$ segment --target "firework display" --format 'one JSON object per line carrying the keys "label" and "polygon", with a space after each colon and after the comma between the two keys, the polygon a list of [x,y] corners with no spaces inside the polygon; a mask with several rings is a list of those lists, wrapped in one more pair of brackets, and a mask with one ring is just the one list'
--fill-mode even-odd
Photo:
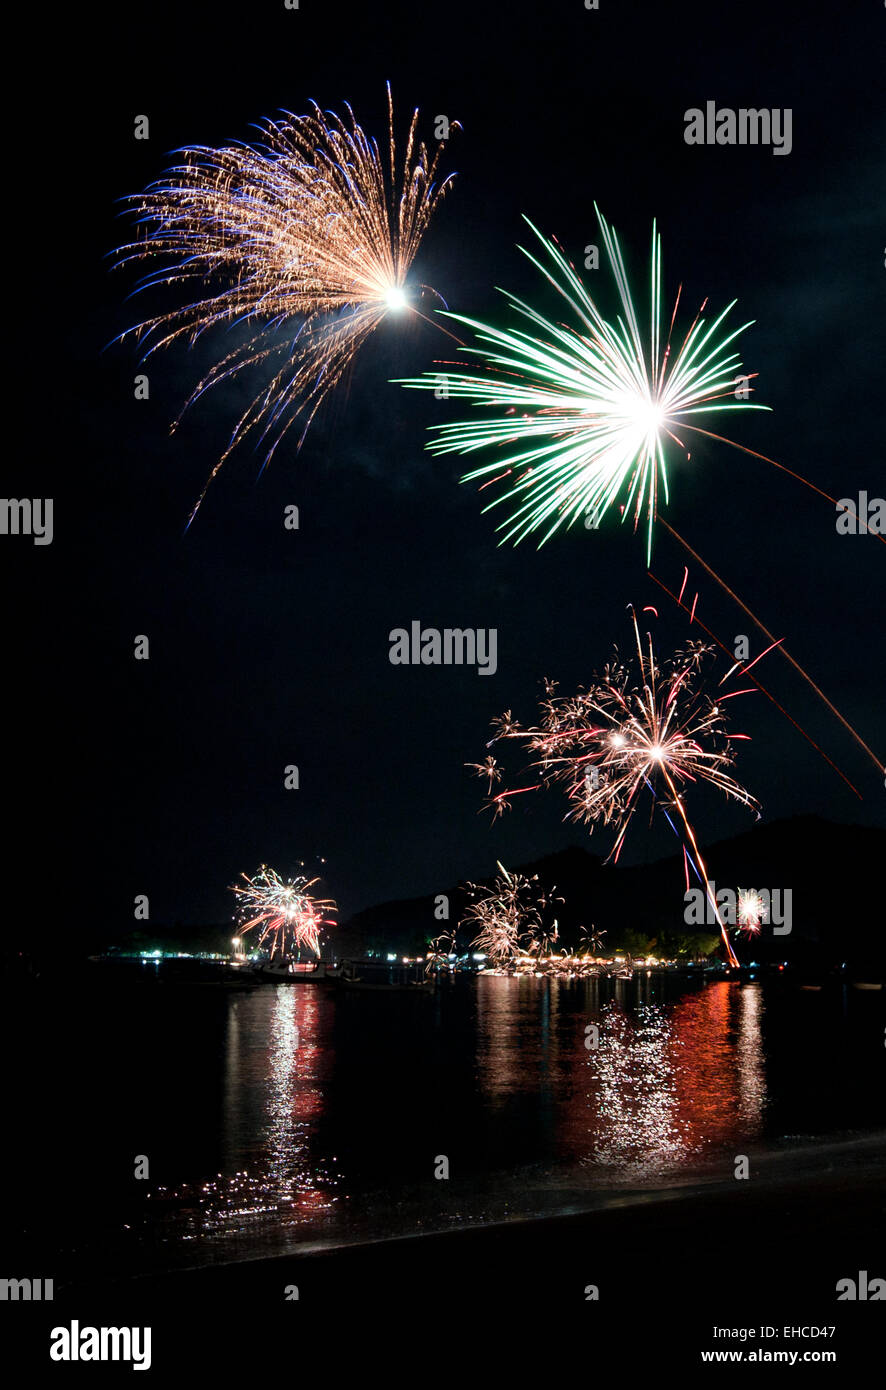
{"label": "firework display", "polygon": [[[297,422],[299,446],[324,398],[343,379],[359,349],[387,314],[417,307],[408,275],[424,233],[453,176],[438,177],[442,142],[433,155],[418,139],[418,111],[414,110],[403,151],[397,151],[392,93],[388,85],[388,143],[384,154],[345,103],[345,117],[311,104],[308,114],[266,121],[253,143],[183,149],[180,162],[129,204],[139,232],[118,254],[118,264],[152,262],[139,288],[186,290],[186,301],[127,330],[145,341],[147,355],[182,339],[192,345],[212,329],[228,329],[231,344],[195,388],[187,404],[243,372],[258,373],[263,385],[242,413],[193,510],[232,449],[252,435],[270,458]],[[778,649],[875,761],[872,750],[771,632],[660,514],[668,498],[672,445],[688,456],[692,435],[704,436],[767,459],[705,426],[722,412],[770,409],[749,400],[754,372],[745,372],[735,343],[750,325],[729,320],[737,301],[706,317],[706,299],[685,327],[678,324],[683,286],[665,309],[661,237],[653,220],[648,284],[641,297],[632,287],[618,235],[596,207],[604,259],[614,283],[615,299],[607,310],[560,246],[525,218],[538,245],[520,248],[567,319],[503,291],[517,322],[502,328],[447,310],[444,316],[472,330],[471,366],[454,362],[399,384],[471,403],[472,417],[432,426],[431,452],[481,458],[461,481],[502,487],[486,508],[506,508],[501,541],[546,540],[579,522],[595,530],[612,508],[644,530],[647,565],[657,519],[759,627],[770,645],[750,663],[733,665],[763,690],[749,671],[769,650]],[[707,696],[701,676],[712,647],[694,641],[661,664],[633,616],[635,651],[625,663],[616,657],[588,689],[564,699],[548,681],[538,725],[525,728],[506,713],[493,740],[520,739],[533,759],[529,784],[494,791],[503,776],[493,753],[474,769],[487,778],[496,815],[526,791],[554,785],[567,796],[567,819],[613,827],[615,861],[646,790],[684,845],[684,857],[705,884],[708,876],[683,801],[689,786],[702,782],[755,811],[758,803],[731,774],[735,735],[727,732],[723,706],[734,695]],[[550,959],[559,936],[526,897],[530,882],[499,867],[501,876],[485,897],[475,885],[470,918],[493,965],[524,955],[539,961]],[[318,949],[308,881],[285,883],[264,867],[241,893],[248,930],[261,924],[261,940]],[[759,932],[763,916],[749,891],[738,928],[749,936]],[[786,716],[859,796],[856,788],[790,715]],[[766,460],[828,499],[830,494],[772,459]],[[731,964],[736,958],[716,903],[712,903]],[[439,939],[431,958],[439,965],[446,941]],[[688,571],[676,602],[682,610]]]}
{"label": "firework display", "polygon": [[[555,321],[508,293],[505,298],[532,331],[499,329],[457,314],[448,315],[476,332],[474,352],[486,366],[483,374],[463,372],[459,363],[444,373],[446,395],[492,411],[491,415],[433,426],[432,453],[469,455],[495,449],[495,459],[466,474],[462,481],[507,482],[507,490],[488,506],[508,505],[510,513],[498,529],[514,542],[541,531],[540,545],[558,530],[581,521],[595,527],[612,506],[621,501],[624,513],[633,510],[635,530],[645,512],[649,556],[659,491],[668,499],[666,439],[686,448],[683,436],[696,417],[731,410],[768,409],[736,397],[741,358],[730,347],[749,323],[726,332],[723,326],[735,300],[709,323],[698,313],[675,352],[671,346],[679,297],[666,330],[662,320],[661,239],[653,222],[648,340],[644,340],[617,236],[597,209],[603,241],[620,298],[621,312],[614,322],[604,317],[564,252],[526,220],[545,250],[544,261],[520,248],[566,302],[575,321],[572,327]],[[411,388],[440,390],[441,371],[400,383]]]}
{"label": "firework display", "polygon": [[499,873],[489,887],[468,882],[467,889],[472,898],[461,922],[478,933],[471,943],[473,949],[484,954],[497,969],[513,962],[524,949],[549,953],[551,941],[557,940],[557,923],[547,926],[544,918],[549,905],[562,900],[554,897],[555,889],[548,894],[538,885],[538,875],[529,876],[509,872],[499,861],[497,865]]}
{"label": "firework display", "polygon": [[300,444],[321,402],[342,379],[363,344],[387,314],[401,312],[411,304],[407,274],[432,215],[455,177],[437,178],[442,144],[433,155],[417,138],[418,110],[412,115],[402,159],[398,164],[391,93],[388,86],[389,144],[385,155],[345,105],[346,119],[313,105],[308,115],[285,114],[263,125],[258,143],[182,149],[180,163],[128,204],[139,225],[139,236],[117,252],[117,264],[152,262],[140,290],[170,284],[190,295],[187,304],[150,317],[128,331],[147,341],[146,356],[182,338],[192,345],[213,327],[237,328],[233,343],[196,386],[184,409],[213,387],[228,382],[246,369],[260,369],[263,383],[234,426],[230,441],[211,473],[207,486],[235,446],[256,431],[269,459],[293,425],[300,422]]}
{"label": "firework display", "polygon": [[739,888],[736,915],[737,931],[742,932],[749,938],[760,934],[762,925],[767,919],[767,907],[761,894],[755,890]]}
{"label": "firework display", "polygon": [[[660,514],[660,502],[668,502],[668,442],[690,455],[687,435],[694,434],[726,444],[779,469],[865,526],[847,498],[842,503],[793,469],[697,423],[718,412],[770,409],[749,400],[754,373],[744,372],[733,344],[753,321],[727,331],[725,324],[735,299],[709,323],[703,316],[705,300],[676,350],[675,328],[681,292],[677,295],[666,331],[662,311],[661,239],[653,222],[647,340],[643,336],[618,237],[594,204],[622,310],[614,319],[606,319],[564,252],[524,217],[544,250],[543,260],[520,248],[570,308],[573,324],[560,323],[505,291],[510,306],[532,331],[494,327],[460,315],[447,315],[474,330],[478,371],[466,372],[460,362],[399,383],[469,402],[485,414],[429,427],[434,436],[427,446],[435,455],[492,453],[491,460],[463,475],[462,481],[504,488],[484,509],[510,508],[499,528],[503,541],[518,542],[540,532],[539,547],[556,532],[580,522],[595,530],[611,507],[618,505],[623,518],[633,513],[635,532],[646,514],[646,561],[650,563],[656,519],[696,559],[774,644],[773,635]],[[783,645],[778,649],[880,769],[883,762]]]}
{"label": "firework display", "polygon": [[5,1361],[18,1366],[107,1361],[137,1371],[191,1368],[207,1389],[258,1376],[322,1374],[405,1374],[445,1358],[462,1377],[476,1342],[496,1379],[529,1374],[530,1344],[553,1374],[656,1380],[673,1367],[829,1363],[861,1390],[881,1348],[886,1276],[876,1225],[886,1162],[886,946],[878,869],[886,859],[885,478],[879,410],[884,360],[881,61],[886,0],[828,13],[783,6],[561,4],[341,5],[310,0],[140,8],[99,4],[23,12],[40,32],[10,50],[32,97],[7,125],[8,265],[28,308],[5,325],[14,368],[6,418],[34,435],[10,454],[0,538],[10,597],[5,625],[10,884],[1,968],[7,1041],[4,1247]]}
{"label": "firework display", "polygon": [[316,956],[320,955],[320,934],[323,928],[334,923],[326,914],[337,911],[334,901],[315,898],[310,891],[320,880],[299,875],[293,879],[285,880],[274,870],[263,865],[253,878],[244,873],[240,875],[245,885],[235,884],[231,889],[238,899],[237,920],[241,936],[258,927],[256,944],[266,949],[271,956],[295,954],[304,949]]}
{"label": "firework display", "polygon": [[548,893],[536,886],[539,878],[510,873],[498,862],[499,876],[489,885],[469,883],[464,886],[472,901],[458,925],[472,931],[480,927],[479,934],[465,946],[458,943],[458,929],[446,930],[430,942],[425,961],[426,975],[453,975],[466,967],[465,949],[476,948],[475,960],[486,957],[480,969],[485,973],[569,979],[605,976],[630,977],[634,970],[626,953],[606,959],[600,959],[605,931],[578,926],[578,950],[568,945],[555,950],[561,936],[557,919],[549,916],[553,905],[566,903],[553,886]]}
{"label": "firework display", "polygon": [[[503,776],[494,754],[472,769],[488,781],[491,805],[496,815],[509,807],[514,796],[546,786],[563,790],[569,803],[568,818],[591,826],[612,824],[617,830],[611,856],[616,862],[644,790],[648,790],[665,811],[673,808],[681,821],[702,883],[709,879],[683,800],[686,788],[701,781],[751,809],[758,809],[757,801],[728,771],[734,760],[731,742],[747,736],[727,733],[723,704],[733,696],[720,694],[715,702],[705,691],[699,675],[711,648],[695,641],[663,663],[656,658],[650,634],[644,644],[634,612],[635,654],[627,664],[616,657],[588,689],[567,697],[557,695],[555,682],[546,681],[539,724],[525,728],[508,712],[496,721],[494,742],[518,739],[532,756],[533,779],[526,785],[492,793],[492,786]],[[731,964],[735,959],[716,900],[707,888]]]}

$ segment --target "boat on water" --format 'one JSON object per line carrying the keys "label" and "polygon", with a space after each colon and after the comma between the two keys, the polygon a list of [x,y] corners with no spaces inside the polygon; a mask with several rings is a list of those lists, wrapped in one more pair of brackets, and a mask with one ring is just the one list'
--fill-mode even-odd
{"label": "boat on water", "polygon": [[256,978],[261,981],[290,984],[317,983],[338,978],[341,972],[341,967],[322,961],[301,961],[288,957],[275,957],[270,960],[256,964],[252,969]]}
{"label": "boat on water", "polygon": [[432,993],[435,986],[434,980],[426,975],[421,962],[385,962],[378,960],[347,960],[342,963],[339,985],[346,990],[371,992]]}

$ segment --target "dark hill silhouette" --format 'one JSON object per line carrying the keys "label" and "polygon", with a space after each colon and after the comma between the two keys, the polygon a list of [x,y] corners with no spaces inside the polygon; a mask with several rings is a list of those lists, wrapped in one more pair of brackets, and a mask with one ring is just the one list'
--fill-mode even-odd
{"label": "dark hill silhouette", "polygon": [[[886,830],[834,824],[814,815],[757,825],[738,836],[704,848],[709,873],[717,888],[791,890],[791,933],[777,937],[766,927],[753,944],[753,958],[828,965],[844,960],[886,963],[879,867],[886,856]],[[643,866],[615,867],[584,848],[575,846],[527,864],[506,866],[536,875],[547,890],[555,886],[566,901],[557,911],[562,946],[578,946],[580,925],[606,931],[606,948],[627,947],[641,953],[643,940],[658,943],[659,949],[675,949],[679,938],[698,931],[684,922],[684,867],[680,854]],[[462,885],[439,890],[449,899],[449,921],[435,920],[436,895],[379,904],[354,915],[335,933],[338,953],[383,950],[405,954],[425,951],[429,939],[453,925],[463,915],[466,899]],[[459,946],[467,946],[467,930],[459,933]],[[488,884],[495,876],[494,871],[481,881]],[[690,887],[700,886],[690,873]],[[717,926],[700,928],[709,935]]]}

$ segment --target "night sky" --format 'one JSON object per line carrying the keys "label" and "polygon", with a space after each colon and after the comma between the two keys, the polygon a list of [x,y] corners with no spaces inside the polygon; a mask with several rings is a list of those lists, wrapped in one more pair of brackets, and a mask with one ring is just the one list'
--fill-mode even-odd
{"label": "night sky", "polygon": [[[346,913],[385,899],[428,892],[586,840],[555,799],[533,798],[493,825],[480,810],[483,788],[463,766],[484,756],[490,718],[507,708],[530,720],[543,675],[575,688],[630,638],[626,604],[657,604],[662,651],[690,636],[685,618],[646,576],[645,538],[608,516],[602,528],[502,548],[458,457],[431,458],[426,425],[460,416],[464,406],[389,384],[450,356],[448,339],[426,323],[386,321],[296,453],[285,446],[259,479],[262,455],[244,446],[226,463],[189,532],[183,525],[246,399],[246,384],[215,391],[167,431],[220,340],[152,358],[149,402],[135,401],[136,345],[105,346],[153,307],[147,296],[127,303],[137,272],[110,272],[108,255],[127,235],[116,201],[161,175],[175,146],[249,138],[251,122],[316,101],[337,111],[349,100],[362,125],[383,139],[389,78],[401,132],[416,103],[428,141],[438,112],[463,123],[446,157],[459,176],[421,247],[411,278],[435,286],[455,311],[501,323],[509,313],[497,285],[555,313],[555,298],[515,246],[527,243],[523,212],[578,259],[597,235],[594,200],[618,230],[635,286],[646,287],[652,217],[662,230],[666,305],[683,283],[682,322],[704,299],[756,324],[741,339],[743,361],[772,413],[733,418],[727,432],[838,496],[883,495],[884,212],[883,6],[839,12],[758,0],[740,8],[602,0],[598,13],[573,0],[534,5],[490,3],[340,5],[308,0],[294,13],[279,1],[248,6],[99,7],[53,20],[58,55],[13,134],[28,192],[7,277],[30,288],[17,362],[24,375],[6,409],[25,435],[7,448],[7,495],[55,498],[54,544],[2,538],[8,595],[6,767],[15,824],[7,845],[21,920],[130,925],[135,894],[149,894],[152,921],[215,922],[231,915],[230,881],[264,861],[286,874],[325,855],[327,887]],[[784,642],[881,757],[884,749],[883,551],[874,536],[838,536],[833,506],[769,465],[715,443],[671,455],[671,522]],[[884,777],[776,653],[756,670],[860,790],[860,801],[760,694],[734,704],[734,727],[750,734],[737,769],[770,820],[810,811],[841,822],[884,825]],[[719,106],[793,109],[793,150],[686,146],[683,112],[712,98]],[[426,626],[497,628],[499,669],[391,666],[387,633],[416,619]],[[700,616],[728,643],[747,632],[755,655],[764,643],[725,595],[694,566]],[[748,811],[701,791],[692,800],[703,844],[750,827]],[[625,856],[639,863],[673,851],[669,831],[635,826]],[[660,529],[651,569],[679,590],[685,553]],[[602,269],[591,284],[603,306],[614,308],[613,283]],[[133,637],[150,636],[151,661],[133,661]],[[133,118],[148,113],[152,139],[133,140]],[[301,789],[284,791],[283,767],[298,764]],[[283,530],[284,506],[300,507],[300,531]],[[595,830],[590,846],[605,854],[611,841]]]}

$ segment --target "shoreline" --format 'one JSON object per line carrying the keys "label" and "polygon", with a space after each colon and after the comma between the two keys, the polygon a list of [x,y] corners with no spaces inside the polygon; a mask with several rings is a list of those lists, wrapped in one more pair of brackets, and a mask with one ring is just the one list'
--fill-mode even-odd
{"label": "shoreline", "polygon": [[52,1305],[18,1305],[13,1338],[30,1359],[57,1325],[149,1325],[153,1330],[155,1367],[212,1371],[300,1368],[307,1343],[360,1372],[405,1354],[444,1361],[463,1374],[478,1339],[517,1370],[529,1348],[549,1359],[583,1347],[594,1370],[606,1363],[624,1372],[698,1366],[704,1353],[738,1347],[747,1353],[836,1351],[838,1374],[865,1370],[882,1351],[882,1311],[866,1300],[842,1301],[837,1282],[886,1276],[883,1235],[886,1218],[886,1132],[821,1146],[807,1171],[758,1174],[747,1181],[615,1195],[605,1208],[416,1236],[412,1235],[124,1280],[114,1277],[61,1283]]}
{"label": "shoreline", "polygon": [[[201,1296],[210,1285],[264,1282],[277,1270],[300,1268],[328,1271],[335,1265],[409,1262],[414,1258],[419,1264],[456,1261],[471,1247],[472,1257],[486,1249],[524,1245],[544,1249],[551,1243],[575,1244],[585,1239],[598,1227],[626,1226],[618,1240],[651,1230],[663,1233],[680,1224],[695,1235],[715,1215],[745,1216],[781,1205],[790,1230],[792,1216],[815,1201],[817,1239],[829,1236],[836,1250],[843,1234],[851,1241],[851,1214],[886,1217],[886,1130],[872,1133],[807,1142],[801,1147],[752,1152],[750,1179],[741,1181],[690,1173],[683,1183],[582,1189],[566,1180],[524,1189],[559,1203],[573,1199],[577,1205],[529,1215],[515,1215],[482,1224],[468,1220],[463,1226],[363,1237],[306,1241],[299,1250],[195,1265],[165,1272],[132,1275],[127,1283],[162,1299],[185,1287]],[[87,1279],[70,1286],[100,1294],[109,1289],[109,1281]],[[874,1232],[864,1219],[858,1230]],[[870,1249],[868,1266],[879,1253]]]}

